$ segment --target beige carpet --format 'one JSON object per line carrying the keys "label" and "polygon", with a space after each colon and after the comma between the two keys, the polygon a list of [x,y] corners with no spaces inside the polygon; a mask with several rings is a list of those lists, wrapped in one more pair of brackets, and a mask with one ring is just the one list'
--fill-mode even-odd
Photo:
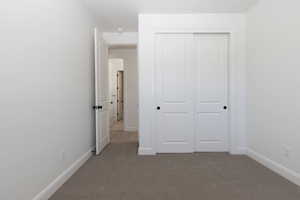
{"label": "beige carpet", "polygon": [[112,133],[112,142],[104,151],[102,155],[93,157],[65,184],[56,193],[50,200],[300,200],[300,191],[299,187],[289,182],[256,162],[245,156],[232,156],[225,153],[204,153],[176,155],[137,156],[137,133],[127,133],[117,130]]}
{"label": "beige carpet", "polygon": [[111,128],[112,133],[118,131],[123,131],[124,129],[124,121],[119,121],[115,122]]}

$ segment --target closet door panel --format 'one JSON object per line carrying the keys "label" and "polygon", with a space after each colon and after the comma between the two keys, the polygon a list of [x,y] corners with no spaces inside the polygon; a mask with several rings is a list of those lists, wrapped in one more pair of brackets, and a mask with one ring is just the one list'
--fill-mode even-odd
{"label": "closet door panel", "polygon": [[192,50],[193,44],[193,34],[158,34],[156,38],[156,61],[155,76],[156,110],[156,116],[155,123],[157,138],[157,149],[159,153],[180,153],[193,152],[194,148],[193,138],[194,134],[194,108],[193,101],[192,80],[193,54]]}
{"label": "closet door panel", "polygon": [[195,125],[196,129],[195,133],[196,143],[196,150],[200,152],[219,152],[228,151],[228,107],[227,103],[228,71],[228,34],[195,34],[195,65],[196,85],[195,116],[196,123]]}

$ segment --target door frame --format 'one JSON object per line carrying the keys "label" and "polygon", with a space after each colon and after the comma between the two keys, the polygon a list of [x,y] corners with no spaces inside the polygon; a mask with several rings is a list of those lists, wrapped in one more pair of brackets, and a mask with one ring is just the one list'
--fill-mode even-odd
{"label": "door frame", "polygon": [[[124,110],[125,94],[124,95],[125,91],[125,82],[124,73],[124,69],[122,70],[118,70],[117,72],[117,121],[125,120],[124,114]],[[122,103],[121,101],[122,107],[122,113],[121,120],[119,120],[118,116],[119,112],[118,111],[119,111],[118,107],[119,109],[119,89],[120,91],[119,86],[119,74],[122,74],[122,92],[121,90],[122,96]]]}
{"label": "door frame", "polygon": [[[228,149],[230,154],[240,154],[236,150],[236,139],[237,141],[236,127],[238,127],[237,116],[234,105],[238,105],[240,103],[234,94],[235,87],[236,81],[234,78],[236,78],[235,74],[237,69],[236,68],[235,59],[236,47],[235,49],[236,43],[236,33],[231,29],[226,28],[222,29],[173,29],[155,29],[152,33],[154,52],[156,48],[156,38],[158,34],[228,34],[228,73],[227,71],[228,79],[227,97],[228,105]],[[152,127],[152,143],[153,145],[152,154],[156,154],[158,151],[158,140],[156,120],[156,111],[155,109],[157,101],[156,84],[156,71],[157,63],[155,53],[154,54],[153,82],[153,96]],[[194,152],[196,147],[194,144]]]}

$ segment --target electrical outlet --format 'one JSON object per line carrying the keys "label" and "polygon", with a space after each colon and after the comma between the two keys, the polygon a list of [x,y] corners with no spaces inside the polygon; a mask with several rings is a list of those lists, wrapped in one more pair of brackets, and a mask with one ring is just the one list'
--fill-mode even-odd
{"label": "electrical outlet", "polygon": [[61,152],[61,161],[65,161],[66,157],[66,154],[64,150]]}
{"label": "electrical outlet", "polygon": [[287,146],[283,146],[283,156],[288,159],[290,158],[291,154],[291,148]]}

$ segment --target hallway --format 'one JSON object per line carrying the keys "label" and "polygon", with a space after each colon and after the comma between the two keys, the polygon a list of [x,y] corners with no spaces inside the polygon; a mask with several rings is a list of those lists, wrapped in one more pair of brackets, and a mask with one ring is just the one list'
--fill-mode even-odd
{"label": "hallway", "polygon": [[129,143],[133,143],[137,144],[138,140],[138,136],[137,132],[131,132],[123,131],[124,129],[124,121],[118,121],[112,126],[110,136],[111,144]]}
{"label": "hallway", "polygon": [[298,200],[300,197],[300,191],[299,187],[289,182],[246,156],[232,156],[225,153],[206,153],[184,154],[163,154],[156,156],[137,156],[137,150],[138,146],[137,141],[137,133],[127,132],[120,131],[123,124],[119,123],[113,129],[111,133],[111,143],[100,156],[94,156],[51,197],[50,200],[160,200],[199,200],[199,198],[207,200],[214,200],[218,199],[229,200],[264,200],[268,199],[277,200],[287,199],[292,200]]}

